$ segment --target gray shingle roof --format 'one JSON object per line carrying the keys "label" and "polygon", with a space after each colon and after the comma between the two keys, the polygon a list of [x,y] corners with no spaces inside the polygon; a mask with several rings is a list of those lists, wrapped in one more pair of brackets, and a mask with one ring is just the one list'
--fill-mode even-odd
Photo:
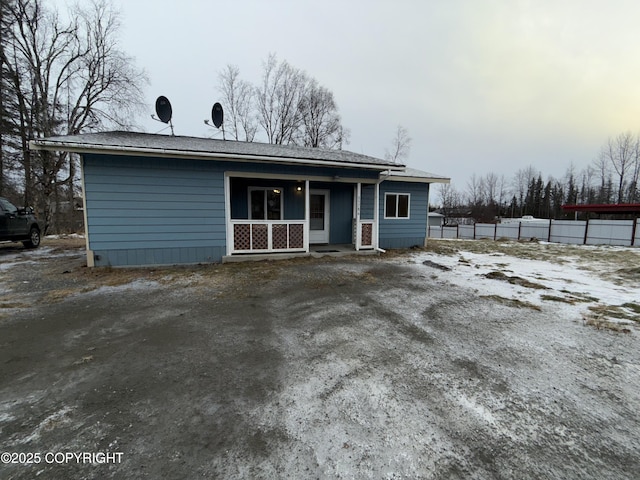
{"label": "gray shingle roof", "polygon": [[449,183],[450,179],[451,178],[413,168],[407,167],[401,171],[394,171],[391,175],[391,179],[402,180],[423,181],[433,183]]}
{"label": "gray shingle roof", "polygon": [[255,158],[265,161],[281,162],[286,161],[294,163],[340,164],[385,169],[403,169],[404,165],[344,150],[333,150],[283,145],[276,145],[254,142],[247,142],[180,136],[173,136],[132,132],[114,131],[113,132],[89,133],[74,135],[50,137],[31,141],[31,148],[38,149],[85,152],[106,151],[113,153],[120,151],[129,154],[168,156],[183,156],[188,153],[196,157],[218,157],[223,156]]}

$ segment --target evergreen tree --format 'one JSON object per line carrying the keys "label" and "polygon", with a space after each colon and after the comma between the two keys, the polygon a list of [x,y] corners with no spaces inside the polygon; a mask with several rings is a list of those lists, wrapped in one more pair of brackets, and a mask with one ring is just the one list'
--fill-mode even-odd
{"label": "evergreen tree", "polygon": [[565,203],[569,205],[573,205],[577,204],[578,194],[573,174],[570,174],[567,185],[567,194],[565,199]]}

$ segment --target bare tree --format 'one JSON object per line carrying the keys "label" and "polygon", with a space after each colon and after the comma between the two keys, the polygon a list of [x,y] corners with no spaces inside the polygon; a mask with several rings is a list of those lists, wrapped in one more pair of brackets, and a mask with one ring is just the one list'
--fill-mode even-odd
{"label": "bare tree", "polygon": [[341,149],[343,144],[347,142],[345,136],[345,131],[341,124],[341,121],[332,92],[318,84],[316,80],[312,78],[309,82],[300,103],[300,108],[302,120],[301,130],[302,142],[303,146]]}
{"label": "bare tree", "polygon": [[10,128],[9,115],[9,102],[10,98],[8,92],[10,85],[10,80],[8,67],[5,63],[5,50],[11,27],[10,18],[10,5],[9,0],[0,0],[0,195],[3,195],[5,187],[7,164],[5,154],[5,144],[7,135],[6,131]]}
{"label": "bare tree", "polygon": [[220,87],[226,112],[225,124],[235,140],[253,141],[258,129],[264,131],[268,144],[293,144],[314,147],[341,149],[348,141],[349,131],[343,127],[333,93],[302,71],[292,66],[286,61],[279,61],[275,54],[270,54],[263,63],[262,81],[258,87],[254,87],[249,83],[240,79],[238,67],[229,65],[219,74]]}
{"label": "bare tree", "polygon": [[531,183],[540,173],[532,166],[525,167],[527,168],[517,170],[513,178],[513,191],[520,209],[518,216],[522,216],[524,211],[525,199]]}
{"label": "bare tree", "polygon": [[263,66],[263,75],[262,84],[257,92],[258,114],[258,122],[265,132],[269,143],[274,144],[286,144],[295,143],[297,135],[302,124],[302,118],[300,106],[309,80],[305,73],[293,67],[286,60],[278,63],[277,58],[274,54],[270,54]]}
{"label": "bare tree", "polygon": [[385,159],[397,163],[409,157],[412,138],[411,139],[406,128],[400,125],[398,125],[396,129],[395,135],[392,141],[391,149],[385,152]]}
{"label": "bare tree", "polygon": [[230,133],[235,140],[240,140],[251,142],[254,140],[257,130],[257,123],[254,114],[254,103],[255,89],[250,83],[239,78],[239,68],[234,65],[227,65],[225,69],[219,74],[220,85],[219,89],[222,95],[222,101],[225,108],[225,115],[224,122],[226,127],[226,131]]}
{"label": "bare tree", "polygon": [[604,204],[611,202],[611,190],[609,187],[611,184],[611,168],[606,158],[601,153],[594,161],[594,169],[598,176],[599,180],[598,192],[596,198],[596,202]]}
{"label": "bare tree", "polygon": [[621,134],[614,138],[609,138],[607,142],[601,151],[599,162],[611,166],[616,173],[618,182],[617,193],[617,203],[622,203],[625,199],[625,192],[630,175],[633,176],[635,172],[637,182],[637,165],[639,161],[640,151],[640,140],[638,136],[631,134],[631,132],[627,132]]}
{"label": "bare tree", "polygon": [[484,179],[484,183],[485,205],[496,206],[498,205],[498,188],[499,178],[497,174],[493,172],[490,172],[485,175]]}
{"label": "bare tree", "polygon": [[72,200],[77,167],[74,158],[65,153],[33,152],[28,151],[28,141],[35,138],[64,134],[74,134],[99,128],[107,124],[130,129],[136,111],[143,107],[142,87],[147,81],[145,73],[134,66],[133,60],[118,48],[119,15],[106,0],[95,0],[85,7],[76,7],[69,22],[63,22],[56,11],[45,9],[41,0],[15,0],[9,9],[12,26],[2,60],[7,66],[13,98],[17,108],[13,113],[11,121],[16,130],[24,175],[24,200],[26,205],[37,199],[47,222],[52,223],[51,204],[62,187]]}
{"label": "bare tree", "polygon": [[455,217],[459,214],[463,204],[460,193],[455,188],[452,184],[440,184],[439,189],[440,199],[442,207],[442,213],[445,218],[445,222],[449,222],[452,217]]}
{"label": "bare tree", "polygon": [[486,196],[486,187],[485,183],[484,178],[480,177],[475,173],[471,175],[471,176],[467,182],[467,202],[470,206],[474,207],[478,207],[484,205],[484,200]]}
{"label": "bare tree", "polygon": [[[497,192],[498,204],[501,210],[506,206],[506,198],[508,193],[507,190],[507,182],[505,177],[502,173],[498,178],[497,185]],[[500,212],[498,213],[501,215],[504,213]]]}

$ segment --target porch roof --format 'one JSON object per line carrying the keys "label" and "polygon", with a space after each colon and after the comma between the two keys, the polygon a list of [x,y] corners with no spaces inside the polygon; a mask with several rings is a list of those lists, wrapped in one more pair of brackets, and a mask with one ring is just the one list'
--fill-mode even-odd
{"label": "porch roof", "polygon": [[366,169],[380,171],[404,171],[404,165],[344,150],[333,150],[285,145],[275,145],[256,142],[244,142],[193,137],[152,134],[133,132],[114,131],[112,132],[90,133],[43,138],[30,141],[30,148],[36,150],[65,151],[79,153],[97,153],[117,155],[151,156],[179,158],[195,158],[215,160],[227,160],[293,164],[303,164],[319,166],[333,166]]}

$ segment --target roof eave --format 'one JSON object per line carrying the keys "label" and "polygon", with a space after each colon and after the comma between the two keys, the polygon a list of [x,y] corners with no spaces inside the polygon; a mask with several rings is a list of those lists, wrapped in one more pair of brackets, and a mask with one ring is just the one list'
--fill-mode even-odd
{"label": "roof eave", "polygon": [[237,154],[193,151],[183,150],[172,150],[152,148],[89,144],[90,145],[73,142],[48,141],[42,138],[41,140],[31,140],[29,144],[31,150],[64,151],[74,153],[93,153],[121,155],[127,153],[139,156],[188,159],[231,160],[245,162],[253,162],[257,161],[278,164],[321,166],[332,166],[346,168],[355,168],[382,171],[387,170],[404,171],[405,165],[386,165],[324,160],[319,161],[311,159],[276,157],[246,154]]}
{"label": "roof eave", "polygon": [[413,177],[396,175],[392,175],[386,178],[386,180],[395,181],[409,182],[418,183],[435,183],[450,184],[450,178],[438,177]]}

